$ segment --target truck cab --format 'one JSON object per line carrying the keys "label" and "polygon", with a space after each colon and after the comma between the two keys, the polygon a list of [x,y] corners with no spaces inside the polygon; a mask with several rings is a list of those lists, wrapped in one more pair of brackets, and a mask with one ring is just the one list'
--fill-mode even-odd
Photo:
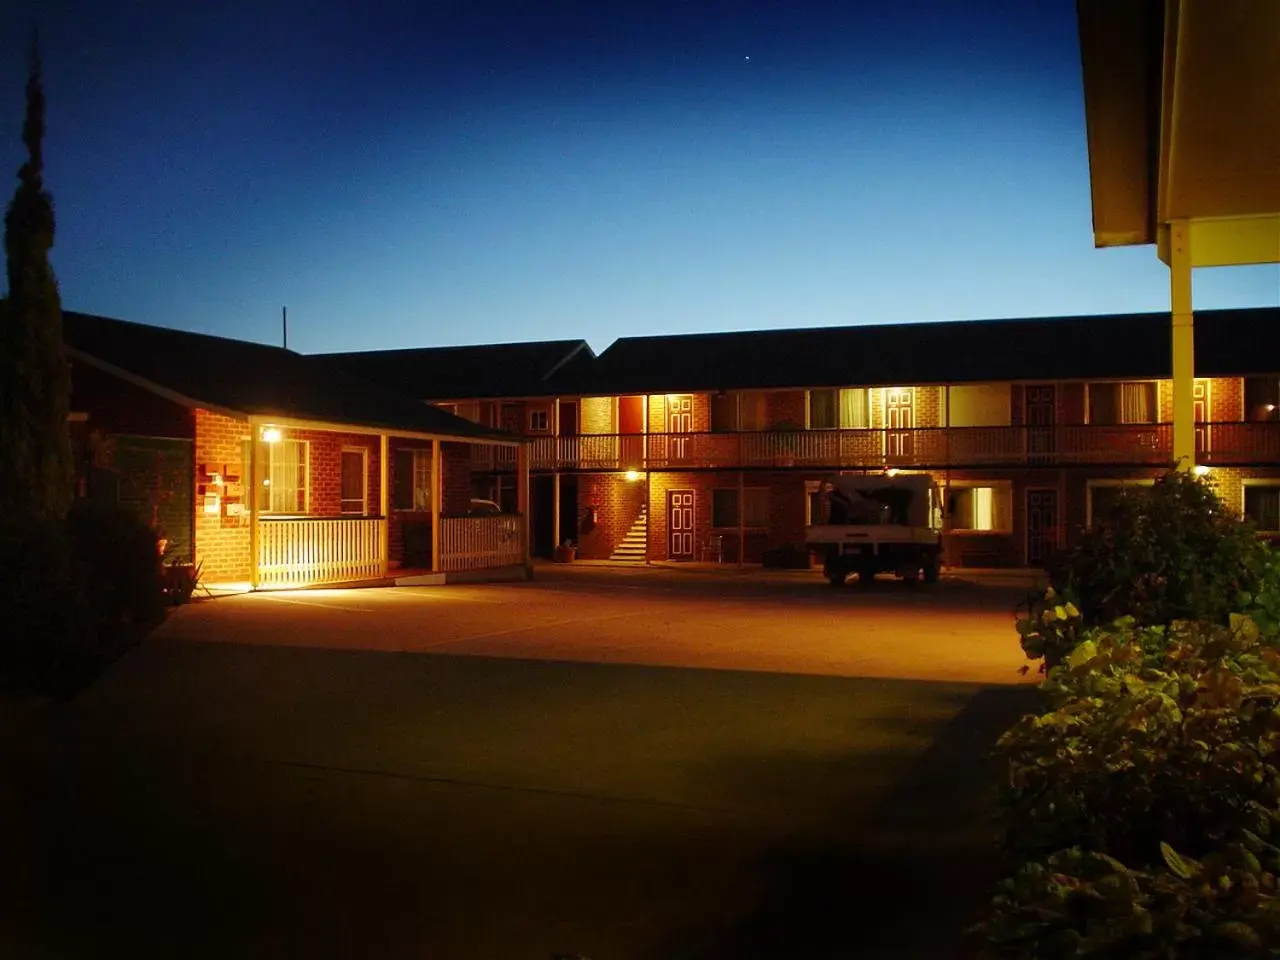
{"label": "truck cab", "polygon": [[938,486],[929,475],[890,476],[886,475],[840,475],[823,482],[813,524],[806,528],[806,546],[823,558],[824,574],[833,585],[843,584],[852,572],[862,581],[870,581],[880,572],[890,572],[908,580],[936,581],[940,575],[943,519],[943,500]]}

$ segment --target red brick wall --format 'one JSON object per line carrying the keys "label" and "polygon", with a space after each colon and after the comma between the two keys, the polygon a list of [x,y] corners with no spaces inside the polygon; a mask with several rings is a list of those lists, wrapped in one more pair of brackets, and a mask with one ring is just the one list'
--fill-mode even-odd
{"label": "red brick wall", "polygon": [[469,444],[457,442],[441,442],[442,492],[441,509],[442,515],[464,515],[470,510],[471,490],[471,457]]}
{"label": "red brick wall", "polygon": [[[622,540],[640,514],[644,499],[645,482],[629,482],[620,474],[587,474],[579,476],[578,495],[579,555],[584,559],[608,559],[614,549]],[[593,506],[598,520],[594,526],[589,523],[588,512]]]}
{"label": "red brick wall", "polygon": [[614,397],[586,397],[581,400],[580,409],[580,433],[585,434],[610,434],[615,432]]}
{"label": "red brick wall", "polygon": [[766,425],[771,427],[781,425],[792,425],[803,430],[806,420],[806,392],[802,390],[793,391],[773,391],[766,394]]}
{"label": "red brick wall", "polygon": [[1242,378],[1214,378],[1209,381],[1210,385],[1210,421],[1221,422],[1240,421],[1243,417],[1244,390]]}
{"label": "red brick wall", "polygon": [[[195,547],[197,563],[202,564],[201,577],[208,582],[232,582],[249,581],[251,574],[250,539],[250,524],[247,495],[248,489],[247,464],[243,464],[243,441],[249,436],[248,423],[197,408],[195,415],[195,504]],[[218,515],[204,514],[201,494],[206,466],[209,471],[223,472],[240,478],[244,513],[239,517],[227,516],[225,506]]]}
{"label": "red brick wall", "polygon": [[282,429],[282,438],[308,442],[308,513],[312,516],[340,516],[341,484],[341,452],[343,448],[360,448],[366,451],[366,472],[367,512],[371,517],[378,514],[380,502],[379,485],[380,472],[379,461],[380,447],[377,435],[357,434],[341,434],[310,430]]}
{"label": "red brick wall", "polygon": [[192,439],[195,434],[195,418],[192,410],[81,361],[71,360],[71,412],[89,414],[88,429],[117,434]]}

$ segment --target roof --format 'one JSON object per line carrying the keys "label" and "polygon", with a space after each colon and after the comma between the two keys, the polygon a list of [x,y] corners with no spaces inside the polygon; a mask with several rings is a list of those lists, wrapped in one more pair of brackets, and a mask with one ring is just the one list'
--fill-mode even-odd
{"label": "roof", "polygon": [[276,416],[353,426],[464,439],[515,440],[511,435],[483,427],[393,391],[366,382],[313,358],[277,347],[72,312],[63,311],[64,342],[72,353],[190,405],[208,407],[245,416]]}
{"label": "roof", "polygon": [[[934,384],[1044,379],[1049,380],[1159,378],[1171,377],[1171,326],[1169,313],[1136,314],[877,325],[624,338],[615,342],[587,369],[561,381],[562,392],[588,394],[654,393],[732,389],[773,389],[857,385]],[[1278,372],[1280,353],[1280,308],[1203,311],[1196,314],[1196,374],[1203,376],[1235,376]]]}
{"label": "roof", "polygon": [[584,339],[368,351],[316,355],[365,380],[385,385],[408,396],[435,401],[466,399],[549,396],[557,392],[550,382],[551,376],[569,366],[594,359],[594,354]]}

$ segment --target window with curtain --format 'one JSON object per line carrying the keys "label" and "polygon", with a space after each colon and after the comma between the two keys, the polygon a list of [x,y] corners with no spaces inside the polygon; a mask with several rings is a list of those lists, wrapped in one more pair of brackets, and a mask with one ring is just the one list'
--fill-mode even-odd
{"label": "window with curtain", "polygon": [[1244,516],[1252,521],[1260,532],[1273,533],[1280,532],[1280,486],[1247,485],[1244,489]]}
{"label": "window with curtain", "polygon": [[951,529],[983,532],[1002,530],[1008,528],[1005,520],[1008,492],[1001,487],[965,487],[950,489],[948,499],[948,506]]}
{"label": "window with curtain", "polygon": [[[735,488],[721,488],[712,491],[712,526],[719,528],[736,528],[739,523],[738,511],[739,491]],[[763,528],[768,526],[768,490],[764,488],[744,488],[743,493],[743,505],[742,526],[749,528]]]}
{"label": "window with curtain", "polygon": [[808,401],[808,425],[810,429],[834,429],[838,427],[839,419],[839,413],[837,396],[838,391],[831,389],[809,390]]}
{"label": "window with curtain", "polygon": [[340,513],[350,515],[363,515],[367,513],[366,494],[367,468],[367,452],[361,449],[344,449],[341,453],[340,484]]}
{"label": "window with curtain", "polygon": [[865,388],[813,390],[809,392],[809,429],[864,429],[870,426],[869,407],[869,391]]}
{"label": "window with curtain", "polygon": [[844,388],[839,391],[840,417],[840,427],[846,429],[864,429],[870,427],[869,406],[869,394],[867,388]]}
{"label": "window with curtain", "polygon": [[1093,383],[1088,385],[1088,423],[1102,425],[1133,424],[1148,424],[1158,422],[1159,411],[1157,385],[1154,381],[1115,383]]}
{"label": "window with curtain", "polygon": [[431,510],[431,449],[406,449],[402,448],[395,451],[394,462],[394,477],[393,508],[399,510],[425,512]]}
{"label": "window with curtain", "polygon": [[[308,445],[306,441],[283,439],[275,442],[257,441],[257,453],[259,465],[258,508],[261,513],[296,515],[307,514]],[[243,466],[248,484],[253,481],[248,475],[250,464],[250,441],[245,439],[243,447]]]}

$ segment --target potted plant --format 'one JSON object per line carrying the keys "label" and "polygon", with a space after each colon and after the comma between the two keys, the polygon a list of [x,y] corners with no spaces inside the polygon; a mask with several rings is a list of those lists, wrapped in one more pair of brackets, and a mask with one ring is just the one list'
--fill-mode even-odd
{"label": "potted plant", "polygon": [[576,558],[576,546],[572,541],[566,540],[563,544],[557,545],[554,551],[553,558],[553,562],[564,563],[573,562]]}

